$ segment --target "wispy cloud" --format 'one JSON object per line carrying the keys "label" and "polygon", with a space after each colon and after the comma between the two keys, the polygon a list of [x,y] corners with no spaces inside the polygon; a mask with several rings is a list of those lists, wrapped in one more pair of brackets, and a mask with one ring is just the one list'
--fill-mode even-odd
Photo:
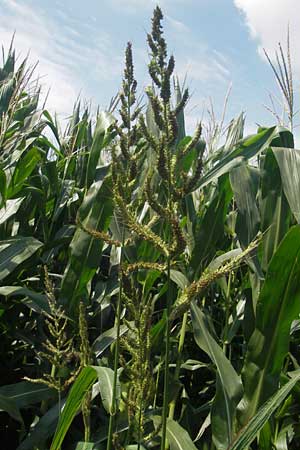
{"label": "wispy cloud", "polygon": [[0,7],[0,41],[7,49],[14,31],[16,31],[15,44],[17,51],[23,57],[30,51],[29,62],[34,63],[38,62],[37,72],[41,77],[44,94],[50,89],[48,104],[50,109],[64,115],[70,113],[74,102],[80,93],[85,97],[90,97],[94,94],[89,88],[86,82],[86,74],[89,73],[89,79],[97,78],[97,80],[110,79],[115,76],[119,75],[122,62],[122,58],[113,57],[111,38],[107,33],[96,31],[94,23],[88,24],[89,32],[85,36],[93,36],[93,40],[84,40],[74,20],[67,16],[61,22],[49,17],[41,7],[33,7],[28,4],[20,3],[15,0],[2,0],[2,7]]}
{"label": "wispy cloud", "polygon": [[50,105],[59,113],[63,113],[70,112],[70,107],[78,94],[80,87],[66,66],[62,64],[60,55],[56,53],[57,46],[52,33],[55,32],[51,23],[35,10],[26,5],[18,3],[13,0],[3,0],[4,10],[2,10],[0,18],[0,39],[5,48],[8,48],[13,32],[16,31],[15,44],[18,53],[24,57],[30,51],[29,60],[32,64],[38,62],[38,67],[37,71],[42,77],[42,84],[45,85],[44,90],[44,96],[48,88],[51,88],[50,101]]}
{"label": "wispy cloud", "polygon": [[190,31],[189,27],[183,23],[183,22],[172,17],[168,15],[167,15],[164,17],[168,20],[167,21],[175,31],[182,32],[186,33]]}
{"label": "wispy cloud", "polygon": [[223,64],[212,57],[210,60],[200,59],[201,60],[189,58],[184,61],[180,61],[180,71],[179,73],[181,77],[186,73],[190,79],[201,82],[207,82],[211,83],[216,82],[222,82],[227,83],[230,79],[230,72]]}
{"label": "wispy cloud", "polygon": [[[286,41],[288,23],[290,28],[291,42],[292,53],[295,57],[293,61],[295,70],[300,78],[300,60],[298,56],[300,53],[300,39],[299,14],[299,0],[287,0],[283,1],[265,0],[234,0],[235,5],[243,14],[251,36],[258,41],[258,50],[260,55],[263,56],[262,48],[265,48],[272,57],[279,41],[284,45]],[[262,11],[266,11],[265,15]]]}

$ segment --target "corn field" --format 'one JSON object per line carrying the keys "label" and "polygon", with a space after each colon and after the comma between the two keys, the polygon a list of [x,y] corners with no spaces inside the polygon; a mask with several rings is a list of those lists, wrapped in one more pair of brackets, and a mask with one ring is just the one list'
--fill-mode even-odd
{"label": "corn field", "polygon": [[[216,138],[220,131],[216,125],[208,137],[200,121],[191,137],[185,133],[185,108],[190,96],[174,75],[175,59],[169,54],[163,31],[161,10],[156,6],[147,40],[149,84],[142,96],[134,73],[134,52],[130,43],[126,47],[124,72],[120,76],[120,90],[107,111],[97,112],[96,117],[77,101],[65,130],[40,101],[40,88],[32,81],[32,71],[25,61],[17,65],[14,48],[10,47],[0,70],[0,325],[1,336],[0,409],[1,448],[23,450],[196,450],[279,450],[300,449],[300,151],[294,148],[293,128],[279,124],[266,128],[260,127],[254,135],[244,136],[244,114],[230,121],[223,141]],[[280,78],[287,102],[291,107],[293,94],[291,73],[286,69],[286,79]],[[292,124],[293,111],[290,107],[289,118]]]}

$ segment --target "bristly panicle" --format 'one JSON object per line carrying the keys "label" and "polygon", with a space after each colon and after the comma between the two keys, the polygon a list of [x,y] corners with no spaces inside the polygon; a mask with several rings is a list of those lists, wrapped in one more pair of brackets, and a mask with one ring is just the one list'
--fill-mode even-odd
{"label": "bristly panicle", "polygon": [[124,275],[128,275],[133,272],[135,272],[141,270],[156,270],[160,272],[164,272],[167,268],[167,265],[164,263],[161,264],[156,262],[146,262],[140,261],[135,263],[129,264],[124,264],[122,270],[122,271]]}
{"label": "bristly panicle", "polygon": [[160,98],[163,104],[167,105],[169,103],[171,96],[171,79],[175,66],[175,60],[172,54],[167,61],[167,45],[163,35],[163,29],[161,23],[163,16],[161,9],[157,6],[154,11],[152,22],[152,33],[147,35],[147,39],[150,49],[151,59],[148,68],[149,74],[154,84],[160,91]]}
{"label": "bristly panicle", "polygon": [[[134,78],[134,71],[132,53],[132,46],[131,42],[128,42],[125,52],[125,62],[124,77],[123,84],[124,94],[127,96],[131,95],[133,97],[136,91],[136,81]],[[132,105],[135,102],[133,101]]]}
{"label": "bristly panicle", "polygon": [[189,99],[189,92],[187,88],[186,88],[183,93],[180,101],[176,106],[175,110],[174,111],[175,115],[177,115],[184,110],[185,107]]}
{"label": "bristly panicle", "polygon": [[[136,98],[137,83],[134,77],[134,70],[132,50],[132,44],[128,42],[125,52],[125,63],[124,74],[122,84],[122,89],[119,95],[121,105],[119,112],[121,119],[120,125],[114,126],[119,137],[119,147],[123,160],[122,164],[120,166],[120,160],[116,168],[118,173],[122,172],[123,182],[125,177],[129,177],[132,182],[136,171],[136,162],[132,163],[132,157],[134,156],[136,148],[136,144],[139,138],[139,134],[138,119],[141,112],[141,108]],[[116,163],[119,158],[119,152],[115,151],[112,155],[112,159]]]}
{"label": "bristly panicle", "polygon": [[168,159],[169,155],[167,151],[164,138],[162,138],[161,142],[158,149],[157,168],[158,172],[163,180],[168,180],[169,178],[169,168]]}
{"label": "bristly panicle", "polygon": [[121,242],[119,240],[113,239],[111,237],[107,232],[99,231],[90,228],[83,224],[80,220],[79,216],[77,216],[76,221],[76,223],[81,229],[94,238],[97,239],[101,240],[105,242],[109,245],[116,245],[114,246],[119,247],[121,246]]}
{"label": "bristly panicle", "polygon": [[168,143],[171,147],[174,143],[175,144],[177,138],[178,132],[178,125],[175,112],[171,111],[169,111],[168,114],[169,119],[168,128],[168,137],[169,135]]}
{"label": "bristly panicle", "polygon": [[152,404],[154,389],[154,381],[151,364],[151,351],[150,332],[152,320],[152,311],[153,307],[151,298],[145,299],[138,289],[133,289],[131,298],[123,294],[123,302],[126,307],[128,316],[125,321],[129,328],[129,332],[121,338],[121,346],[123,350],[122,360],[126,374],[130,381],[128,385],[127,395],[123,398],[127,406],[127,410],[129,426],[131,433],[138,439],[144,435],[145,411]]}
{"label": "bristly panicle", "polygon": [[142,136],[150,147],[151,148],[156,152],[158,147],[158,143],[154,136],[151,133],[147,127],[146,123],[145,122],[144,116],[141,115],[139,118],[139,125],[141,133]]}
{"label": "bristly panicle", "polygon": [[173,242],[170,249],[172,256],[175,256],[184,252],[186,247],[186,241],[181,228],[179,222],[178,218],[174,215],[170,218],[170,222],[172,229],[173,238]]}
{"label": "bristly panicle", "polygon": [[165,59],[167,55],[166,43],[163,37],[163,28],[161,24],[162,18],[163,20],[163,15],[161,10],[158,5],[154,11],[152,19],[152,33],[147,35],[147,38],[150,49],[151,49],[153,58],[157,59],[160,69],[164,68],[165,63]]}
{"label": "bristly panicle", "polygon": [[248,247],[237,256],[217,269],[213,271],[208,270],[204,271],[199,280],[193,282],[187,287],[183,291],[181,295],[176,302],[173,308],[171,316],[171,320],[181,316],[189,309],[191,302],[196,296],[200,295],[214,282],[218,279],[226,275],[240,267],[240,266],[245,260],[248,257],[255,251],[262,237],[258,237],[257,239],[250,243]]}
{"label": "bristly panicle", "polygon": [[[25,378],[27,380],[34,383],[42,383],[60,392],[64,391],[75,379],[80,369],[78,352],[74,350],[74,341],[73,336],[68,336],[68,328],[69,322],[63,311],[62,307],[57,304],[55,296],[54,288],[49,276],[46,265],[44,267],[45,288],[50,311],[45,321],[49,337],[42,344],[44,351],[37,352],[40,359],[51,364],[51,368],[50,373],[45,372],[42,377],[37,379]],[[74,358],[75,360],[75,368],[74,365]]]}
{"label": "bristly panicle", "polygon": [[163,117],[163,108],[160,99],[156,96],[152,87],[147,87],[145,91],[148,97],[151,106],[155,121],[158,127],[161,131],[163,131],[165,125]]}
{"label": "bristly panicle", "polygon": [[122,218],[124,222],[130,230],[142,239],[150,242],[164,254],[168,256],[169,252],[167,246],[167,245],[160,236],[156,235],[150,228],[148,225],[144,225],[137,221],[135,216],[129,209],[129,205],[125,203],[123,198],[119,194],[118,192],[114,191],[114,197],[116,205]]}
{"label": "bristly panicle", "polygon": [[169,220],[170,216],[170,212],[167,207],[164,206],[160,204],[155,193],[154,193],[152,188],[151,185],[151,181],[152,177],[150,173],[146,179],[145,188],[145,192],[146,198],[149,204],[153,210],[154,211],[158,214],[160,218],[167,220]]}
{"label": "bristly panicle", "polygon": [[188,144],[184,147],[182,149],[178,156],[180,159],[189,153],[198,143],[200,139],[202,132],[202,125],[200,122],[197,126],[193,137]]}

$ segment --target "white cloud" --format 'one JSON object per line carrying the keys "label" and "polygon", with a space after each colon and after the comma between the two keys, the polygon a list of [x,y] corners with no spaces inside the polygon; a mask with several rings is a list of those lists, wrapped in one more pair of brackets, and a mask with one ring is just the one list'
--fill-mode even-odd
{"label": "white cloud", "polygon": [[230,72],[226,66],[221,62],[217,59],[211,56],[208,58],[204,57],[207,55],[199,55],[197,59],[196,54],[192,58],[184,59],[179,61],[177,68],[179,67],[179,77],[183,79],[186,74],[190,80],[201,82],[210,83],[220,82],[226,84],[230,81]]}
{"label": "white cloud", "polygon": [[71,17],[66,16],[63,21],[56,21],[48,16],[41,7],[32,7],[25,3],[14,0],[2,0],[2,6],[0,6],[0,41],[7,50],[14,31],[16,31],[14,46],[22,59],[30,52],[29,62],[34,65],[38,60],[38,66],[35,73],[41,76],[41,80],[44,96],[50,88],[47,105],[49,109],[65,116],[72,112],[72,107],[79,94],[84,98],[93,94],[87,85],[87,78],[101,80],[105,79],[109,80],[115,75],[119,74],[119,69],[122,60],[113,56],[111,40],[109,36],[103,32],[96,30],[94,24],[84,25],[86,29],[85,36],[93,36],[93,40],[84,41],[79,33],[77,25]]}
{"label": "white cloud", "polygon": [[189,28],[182,22],[168,15],[165,16],[165,17],[169,23],[173,28],[175,31],[182,32],[189,32]]}
{"label": "white cloud", "polygon": [[288,23],[290,28],[291,46],[292,60],[297,77],[300,77],[300,60],[298,56],[300,52],[299,2],[299,0],[234,0],[236,7],[240,9],[244,15],[252,37],[258,40],[258,50],[260,55],[263,55],[262,48],[265,48],[272,58],[277,48],[278,42],[281,42],[284,48],[286,42]]}
{"label": "white cloud", "polygon": [[68,69],[62,64],[59,58],[55,53],[55,44],[53,38],[53,34],[54,30],[52,24],[44,17],[28,6],[17,2],[13,0],[4,0],[5,10],[1,13],[0,20],[0,40],[6,50],[11,40],[13,31],[16,31],[15,41],[14,45],[18,55],[23,59],[30,51],[29,58],[30,63],[35,64],[38,60],[38,67],[35,71],[42,77],[41,81],[44,86],[43,93],[45,96],[49,87],[51,90],[49,97],[49,105],[59,113],[71,112],[70,108],[79,92],[79,85],[71,76]]}

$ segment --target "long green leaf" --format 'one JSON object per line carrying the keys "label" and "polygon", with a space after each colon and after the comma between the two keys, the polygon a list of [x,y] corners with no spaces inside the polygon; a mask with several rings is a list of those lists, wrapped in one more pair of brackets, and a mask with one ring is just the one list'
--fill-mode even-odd
{"label": "long green leaf", "polygon": [[5,205],[0,210],[0,225],[4,223],[15,214],[18,210],[21,204],[24,199],[24,197],[23,197],[15,199],[9,200],[8,200]]}
{"label": "long green leaf", "polygon": [[280,172],[274,153],[269,149],[261,159],[260,173],[261,177],[260,202],[261,226],[261,231],[264,233],[262,259],[261,263],[263,268],[266,272],[269,263],[278,246],[288,229],[290,220],[290,209],[283,191]]}
{"label": "long green leaf", "polygon": [[65,401],[63,400],[60,405],[57,403],[48,410],[40,419],[34,426],[32,426],[30,431],[24,440],[20,444],[17,448],[17,450],[31,450],[35,448],[45,448],[46,442],[55,432],[56,426],[58,421],[58,417],[61,411],[60,408],[64,406]]}
{"label": "long green leaf", "polygon": [[146,450],[144,446],[136,444],[132,444],[134,445],[129,445],[125,447],[125,450]]}
{"label": "long green leaf", "polygon": [[8,413],[11,417],[20,422],[23,423],[23,420],[18,407],[17,406],[14,400],[6,396],[1,393],[0,396],[0,411],[4,411]]}
{"label": "long green leaf", "polygon": [[[96,372],[99,380],[99,388],[102,401],[104,407],[107,412],[111,414],[112,413],[113,397],[113,389],[114,371],[107,367],[101,367],[93,366],[93,368]],[[117,393],[116,398],[119,399],[120,395],[120,384],[118,381],[117,386]]]}
{"label": "long green leaf", "polygon": [[23,157],[19,159],[14,170],[11,184],[9,185],[8,190],[7,196],[9,197],[16,194],[20,190],[27,179],[34,169],[41,158],[40,151],[36,147],[32,147]]}
{"label": "long green leaf", "polygon": [[2,286],[0,289],[0,295],[9,297],[13,296],[26,298],[22,302],[27,306],[34,311],[39,313],[44,312],[50,314],[50,309],[49,304],[47,298],[45,294],[38,293],[29,289],[25,287],[19,286]]}
{"label": "long green leaf", "polygon": [[171,419],[167,419],[167,439],[170,445],[171,450],[196,450],[196,447],[188,433],[184,428],[179,425],[179,423]]}
{"label": "long green leaf", "polygon": [[213,431],[213,436],[215,444],[218,449],[226,449],[233,438],[233,424],[235,416],[236,407],[242,396],[242,387],[240,379],[231,364],[214,338],[211,332],[206,316],[194,302],[192,302],[191,311],[194,334],[195,339],[200,348],[208,354],[215,365],[217,369],[217,376],[216,395],[211,413],[211,419]]}
{"label": "long green leaf", "polygon": [[55,390],[48,387],[42,384],[31,383],[27,381],[23,381],[18,383],[2,386],[0,388],[0,395],[14,402],[17,408],[21,409],[37,403],[43,400],[51,398],[55,394]]}
{"label": "long green leaf", "polygon": [[14,238],[3,241],[0,241],[0,280],[2,280],[15,270],[18,266],[33,255],[43,244],[39,241],[31,237],[18,237],[20,236]]}
{"label": "long green leaf", "polygon": [[65,436],[85,396],[87,391],[91,388],[97,377],[97,374],[94,368],[90,367],[85,367],[81,372],[74,383],[70,391],[65,405],[59,420],[57,427],[51,446],[50,450],[60,450],[62,444]]}
{"label": "long green leaf", "polygon": [[283,386],[268,400],[263,404],[255,415],[240,431],[238,435],[231,444],[228,448],[228,450],[246,450],[256,437],[271,416],[276,410],[291,391],[295,385],[300,379],[300,371],[296,371],[291,374],[292,376],[291,380],[289,381]]}
{"label": "long green leaf", "polygon": [[[187,431],[174,420],[169,418],[167,420],[167,429],[166,427],[167,435],[167,439],[169,443],[171,450],[196,450],[197,448],[193,442]],[[160,426],[162,418],[159,416],[153,416],[152,419],[155,426],[157,428]],[[161,431],[159,433],[161,436]]]}
{"label": "long green leaf", "polygon": [[[92,348],[95,353],[96,357],[99,357],[104,351],[107,348],[117,339],[117,326],[115,326],[102,333],[101,334],[94,342],[92,346]],[[121,325],[120,328],[119,332],[119,336],[121,336],[127,332],[129,328],[125,325]]]}
{"label": "long green leaf", "polygon": [[242,374],[244,389],[244,396],[239,407],[241,425],[245,425],[249,419],[255,415],[258,409],[278,388],[280,374],[285,357],[288,351],[291,324],[298,316],[300,312],[300,226],[294,226],[287,234],[279,246],[271,261],[263,287],[257,304],[255,329],[249,342]]}
{"label": "long green leaf", "polygon": [[[60,417],[50,450],[59,450],[66,434],[73,420],[79,409],[87,391],[90,389],[98,377],[99,383],[99,389],[104,408],[111,413],[112,403],[113,370],[105,367],[91,366],[86,366],[81,372],[74,383],[68,395],[64,408]],[[120,396],[120,385],[117,379],[117,395]]]}
{"label": "long green leaf", "polygon": [[100,113],[98,117],[93,139],[92,146],[89,155],[86,178],[86,184],[89,188],[94,181],[95,177],[96,169],[99,159],[101,151],[105,145],[109,143],[113,137],[113,134],[109,131],[111,126],[115,121],[115,120],[111,113],[105,111]]}
{"label": "long green leaf", "polygon": [[278,147],[272,147],[273,152],[277,160],[281,175],[282,182],[285,195],[289,203],[291,210],[295,217],[298,223],[300,223],[300,194],[299,196],[300,188],[300,150],[292,148]]}
{"label": "long green leaf", "polygon": [[216,162],[211,169],[209,169],[201,179],[197,187],[204,187],[224,174],[227,173],[235,167],[243,162],[252,158],[267,148],[276,135],[278,135],[279,129],[275,127],[272,127],[262,131],[256,135],[246,139],[231,151],[220,157],[219,161]]}
{"label": "long green leaf", "polygon": [[0,201],[0,205],[5,202],[6,198],[6,176],[4,171],[0,168],[0,196],[1,194]]}
{"label": "long green leaf", "polygon": [[[62,301],[67,307],[71,314],[76,310],[76,306],[79,300],[86,298],[86,288],[99,266],[102,256],[102,250],[103,242],[93,237],[81,229],[77,229],[70,245],[71,253],[68,266],[67,267],[62,281],[61,292]],[[94,183],[89,190],[79,210],[79,215],[80,219],[87,227],[95,230],[104,231],[108,229],[113,210],[113,206],[110,187],[110,179],[106,178],[105,180]]]}
{"label": "long green leaf", "polygon": [[75,450],[93,450],[95,448],[95,444],[91,442],[78,442],[76,446]]}
{"label": "long green leaf", "polygon": [[236,231],[242,246],[245,248],[254,238],[258,233],[260,222],[260,216],[256,201],[257,183],[257,172],[252,168],[245,164],[244,164],[230,171],[230,180],[238,210],[238,213],[236,225]]}
{"label": "long green leaf", "polygon": [[228,176],[224,176],[219,181],[215,195],[202,218],[197,220],[195,227],[194,237],[195,243],[191,260],[191,265],[195,272],[195,277],[199,276],[201,271],[206,265],[215,255],[218,243],[222,242],[224,235],[224,227],[228,206],[232,198],[232,192],[229,181]]}

